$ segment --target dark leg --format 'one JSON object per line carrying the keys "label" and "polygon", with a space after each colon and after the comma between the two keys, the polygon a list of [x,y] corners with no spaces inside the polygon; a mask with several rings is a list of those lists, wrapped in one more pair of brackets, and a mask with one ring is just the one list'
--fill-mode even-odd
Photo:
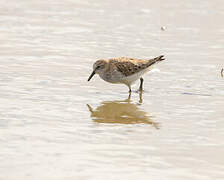
{"label": "dark leg", "polygon": [[141,76],[140,80],[140,84],[139,91],[143,91],[143,78]]}
{"label": "dark leg", "polygon": [[129,92],[129,95],[127,101],[130,101],[131,97],[131,92]]}
{"label": "dark leg", "polygon": [[132,92],[131,87],[132,86],[128,85],[129,89],[129,93],[131,93]]}

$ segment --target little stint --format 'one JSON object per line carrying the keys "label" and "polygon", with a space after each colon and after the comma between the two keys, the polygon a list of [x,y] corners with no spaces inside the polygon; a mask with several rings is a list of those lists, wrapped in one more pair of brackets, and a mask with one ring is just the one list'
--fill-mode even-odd
{"label": "little stint", "polygon": [[142,91],[143,89],[143,80],[142,76],[151,70],[153,65],[154,65],[158,62],[165,60],[163,55],[162,55],[155,58],[147,60],[130,58],[122,57],[118,58],[106,59],[101,59],[96,61],[93,66],[93,71],[90,76],[89,75],[88,81],[96,74],[97,74],[105,81],[111,83],[119,83],[127,85],[129,89],[129,92],[131,92],[131,86],[136,80],[140,79],[140,85],[139,90]]}

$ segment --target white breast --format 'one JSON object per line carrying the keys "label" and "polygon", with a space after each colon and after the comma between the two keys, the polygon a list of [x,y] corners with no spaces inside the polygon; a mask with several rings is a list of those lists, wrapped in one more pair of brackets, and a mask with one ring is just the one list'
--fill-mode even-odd
{"label": "white breast", "polygon": [[122,73],[116,70],[111,71],[113,72],[104,72],[99,74],[100,77],[105,81],[111,83],[124,83],[120,81],[122,80],[121,79],[125,77]]}
{"label": "white breast", "polygon": [[128,85],[129,85],[133,84],[136,80],[140,79],[143,75],[152,69],[152,67],[150,67],[148,68],[143,70],[132,75],[128,76],[126,76],[120,72],[116,70],[115,70],[111,72],[107,72],[99,73],[99,76],[105,81],[111,83],[122,83]]}
{"label": "white breast", "polygon": [[145,73],[149,72],[152,68],[149,67],[149,68],[143,70],[132,75],[125,77],[122,78],[122,80],[123,80],[125,84],[129,84],[130,86],[132,84],[136,81],[140,79]]}

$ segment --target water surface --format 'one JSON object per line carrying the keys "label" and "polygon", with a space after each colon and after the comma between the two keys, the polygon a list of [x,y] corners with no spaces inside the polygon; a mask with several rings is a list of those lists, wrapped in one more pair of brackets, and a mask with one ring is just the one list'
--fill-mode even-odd
{"label": "water surface", "polygon": [[[224,178],[224,142],[224,79],[219,75],[224,63],[224,26],[223,22],[224,12],[224,1],[172,1],[167,2],[143,1],[105,1],[97,0],[93,1],[49,0],[44,1],[24,0],[18,2],[1,0],[0,17],[1,26],[0,31],[0,102],[0,179],[8,180],[53,179],[89,179],[145,179],[164,180],[168,179],[177,180],[216,180]],[[128,100],[128,87],[121,85],[115,85],[106,83],[96,76],[91,81],[87,82],[88,77],[91,72],[94,61],[100,58],[118,57],[123,56],[141,58],[149,58],[164,54],[167,60],[157,65],[161,72],[145,75],[144,86],[145,90],[141,97],[135,91]],[[161,26],[166,26],[165,30],[161,31]],[[133,89],[138,89],[138,83]]]}

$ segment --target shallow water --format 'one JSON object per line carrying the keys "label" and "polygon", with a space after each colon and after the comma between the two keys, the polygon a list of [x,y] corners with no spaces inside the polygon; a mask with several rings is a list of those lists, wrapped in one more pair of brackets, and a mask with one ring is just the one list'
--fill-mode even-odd
{"label": "shallow water", "polygon": [[[176,180],[213,180],[224,179],[224,108],[224,79],[219,75],[224,62],[224,26],[223,22],[224,14],[224,4],[222,0],[208,1],[175,1],[159,2],[149,1],[145,2],[131,1],[94,1],[48,0],[44,1],[24,0],[19,2],[2,0],[0,10],[0,42],[0,101],[0,179],[8,180],[15,179],[66,179],[128,179],[132,180],[149,178],[159,180],[171,179]],[[142,58],[150,58],[164,53],[167,60],[157,65],[161,72],[145,75],[144,92],[142,96],[135,92],[128,100],[128,88],[122,85],[115,85],[106,83],[96,76],[91,81],[87,82],[94,61],[100,58],[124,56]],[[161,31],[161,26],[165,26],[165,30]],[[133,89],[139,88],[137,84]]]}

